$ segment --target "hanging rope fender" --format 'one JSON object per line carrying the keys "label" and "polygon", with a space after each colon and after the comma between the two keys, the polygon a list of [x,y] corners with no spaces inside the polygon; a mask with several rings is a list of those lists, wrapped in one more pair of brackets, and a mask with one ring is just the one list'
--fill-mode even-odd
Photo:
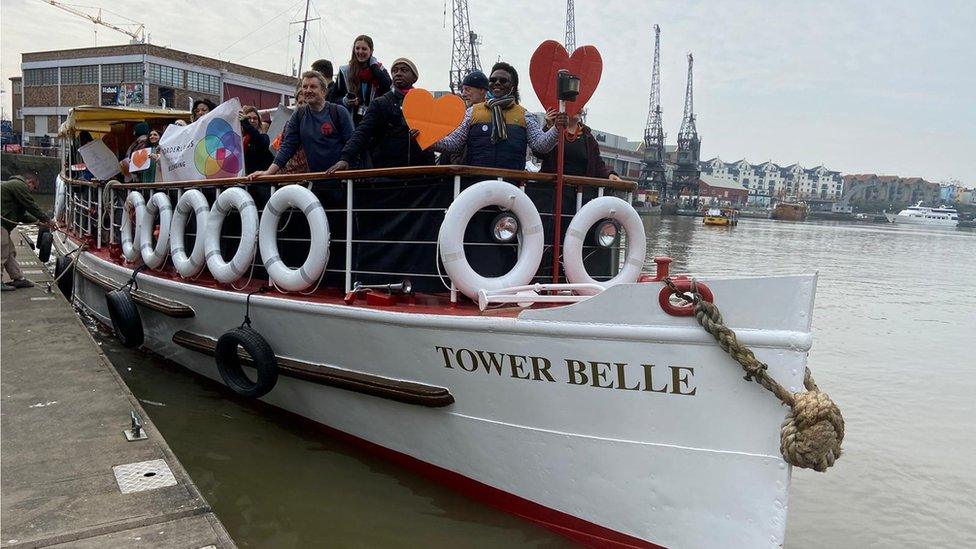
{"label": "hanging rope fender", "polygon": [[712,303],[701,298],[696,282],[692,279],[691,292],[682,292],[670,278],[665,278],[664,282],[674,295],[694,305],[694,317],[702,327],[715,338],[721,348],[740,364],[746,373],[745,381],[754,381],[772,393],[790,409],[782,425],[780,450],[784,459],[793,466],[824,472],[841,456],[844,433],[844,420],[838,406],[816,385],[809,368],[805,368],[804,381],[805,392],[791,393],[767,374],[768,366],[756,358],[753,351],[738,341],[735,332],[725,325],[719,309]]}

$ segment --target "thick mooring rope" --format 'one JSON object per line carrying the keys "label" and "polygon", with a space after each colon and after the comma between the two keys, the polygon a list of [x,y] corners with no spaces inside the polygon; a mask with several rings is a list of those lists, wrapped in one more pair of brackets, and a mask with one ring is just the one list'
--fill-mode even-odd
{"label": "thick mooring rope", "polygon": [[784,459],[793,466],[824,472],[841,456],[844,433],[844,420],[839,409],[826,393],[821,392],[813,379],[809,368],[805,369],[804,384],[806,391],[792,394],[767,374],[768,365],[757,359],[750,349],[738,341],[734,331],[725,326],[720,311],[714,304],[702,299],[693,280],[690,293],[683,293],[670,278],[663,280],[675,295],[694,305],[695,317],[700,325],[715,338],[721,348],[740,364],[746,373],[744,380],[754,381],[771,392],[784,404],[791,408],[782,425],[780,450]]}

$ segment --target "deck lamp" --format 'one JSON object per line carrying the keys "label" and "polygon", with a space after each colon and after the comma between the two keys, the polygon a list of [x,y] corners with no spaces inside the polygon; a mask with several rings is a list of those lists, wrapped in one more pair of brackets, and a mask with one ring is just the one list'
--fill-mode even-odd
{"label": "deck lamp", "polygon": [[619,241],[620,228],[615,220],[605,219],[598,223],[594,235],[596,241],[598,245],[604,248],[608,248],[611,247]]}
{"label": "deck lamp", "polygon": [[580,90],[580,80],[579,76],[571,75],[567,70],[563,69],[558,72],[557,79],[557,99],[560,101],[567,101],[574,102],[579,94]]}
{"label": "deck lamp", "polygon": [[519,229],[519,223],[517,218],[510,212],[500,212],[494,219],[491,224],[492,230],[492,236],[495,241],[499,243],[509,243],[517,236]]}

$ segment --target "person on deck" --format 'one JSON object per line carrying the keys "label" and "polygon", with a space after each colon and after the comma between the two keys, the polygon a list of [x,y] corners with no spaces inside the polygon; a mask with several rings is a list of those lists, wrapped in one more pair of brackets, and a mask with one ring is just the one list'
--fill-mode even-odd
{"label": "person on deck", "polygon": [[302,74],[302,93],[306,104],[298,108],[286,124],[282,134],[281,146],[271,166],[266,170],[260,170],[247,175],[251,179],[266,175],[274,175],[280,171],[300,148],[304,150],[310,172],[325,171],[339,160],[340,153],[352,135],[353,127],[352,119],[345,107],[326,101],[325,94],[326,83],[324,77],[316,71],[308,71]]}
{"label": "person on deck", "polygon": [[481,70],[474,70],[463,78],[461,88],[462,93],[461,95],[465,102],[467,107],[471,107],[472,105],[484,102],[489,91],[489,79]]}
{"label": "person on deck", "polygon": [[[555,126],[544,132],[534,117],[528,114],[526,109],[519,104],[518,73],[509,63],[499,62],[494,65],[489,80],[489,93],[487,102],[476,104],[468,108],[461,125],[450,134],[434,145],[434,150],[449,154],[458,152],[467,147],[465,165],[520,170],[525,168],[527,145],[540,154],[547,153],[557,145],[558,130]],[[548,113],[546,117],[565,123],[565,114]]]}
{"label": "person on deck", "polygon": [[243,138],[245,169],[246,174],[261,170],[266,170],[274,160],[274,156],[270,150],[270,137],[260,130],[262,122],[259,111],[253,106],[245,106],[242,110],[241,123]]}
{"label": "person on deck", "polygon": [[9,233],[21,222],[38,222],[39,226],[53,229],[57,225],[41,209],[34,200],[31,193],[37,190],[39,185],[36,174],[29,174],[25,176],[15,175],[10,180],[0,183],[0,215],[2,228],[0,232],[0,258],[4,270],[11,279],[10,283],[2,283],[2,291],[34,287],[33,283],[25,278],[16,259],[16,251]]}
{"label": "person on deck", "polygon": [[312,63],[311,70],[319,72],[325,77],[327,84],[326,97],[328,98],[332,96],[336,84],[334,80],[334,68],[332,62],[326,59],[321,59]]}
{"label": "person on deck", "polygon": [[364,153],[369,153],[370,167],[377,168],[430,165],[434,164],[434,154],[432,150],[423,151],[414,139],[416,133],[408,127],[402,111],[402,105],[405,97],[412,89],[419,76],[415,63],[405,58],[398,58],[391,67],[393,89],[374,100],[341,153],[339,161],[327,170],[327,173],[349,169],[350,165],[363,157]]}
{"label": "person on deck", "polygon": [[203,98],[205,99],[199,99],[194,102],[191,109],[192,122],[197,120],[215,108],[217,107],[211,100]]}
{"label": "person on deck", "polygon": [[[617,181],[621,180],[617,173],[610,169],[601,158],[599,145],[590,128],[581,122],[581,115],[577,114],[570,118],[565,131],[564,162],[564,174],[609,179]],[[557,151],[555,148],[547,153],[538,155],[542,162],[541,173],[556,173],[557,165]]]}
{"label": "person on deck", "polygon": [[352,114],[354,123],[358,125],[364,116],[367,109],[373,99],[387,93],[391,88],[392,80],[388,72],[373,55],[374,50],[373,41],[369,36],[361,35],[354,40],[352,54],[349,64],[340,67],[335,86],[328,100],[337,103],[341,102]]}
{"label": "person on deck", "polygon": [[142,172],[130,172],[130,163],[133,153],[138,150],[150,147],[149,136],[151,129],[148,123],[143,121],[135,124],[133,128],[133,132],[135,140],[128,148],[123,159],[119,163],[125,182],[142,182]]}

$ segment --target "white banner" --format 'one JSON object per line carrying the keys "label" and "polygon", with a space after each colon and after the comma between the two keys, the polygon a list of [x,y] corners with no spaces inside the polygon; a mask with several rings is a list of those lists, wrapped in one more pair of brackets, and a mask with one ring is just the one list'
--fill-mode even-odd
{"label": "white banner", "polygon": [[170,125],[165,131],[160,140],[160,160],[162,181],[182,181],[234,177],[242,177],[245,173],[242,133],[239,117],[241,106],[238,98],[231,98],[191,124],[184,126]]}
{"label": "white banner", "polygon": [[112,152],[102,140],[96,139],[77,149],[81,155],[86,167],[97,180],[107,181],[120,172],[120,163],[114,152]]}
{"label": "white banner", "polygon": [[280,145],[279,137],[281,136],[285,125],[294,113],[294,109],[285,106],[279,105],[276,111],[272,112],[271,117],[271,123],[268,132],[271,152],[276,154]]}

